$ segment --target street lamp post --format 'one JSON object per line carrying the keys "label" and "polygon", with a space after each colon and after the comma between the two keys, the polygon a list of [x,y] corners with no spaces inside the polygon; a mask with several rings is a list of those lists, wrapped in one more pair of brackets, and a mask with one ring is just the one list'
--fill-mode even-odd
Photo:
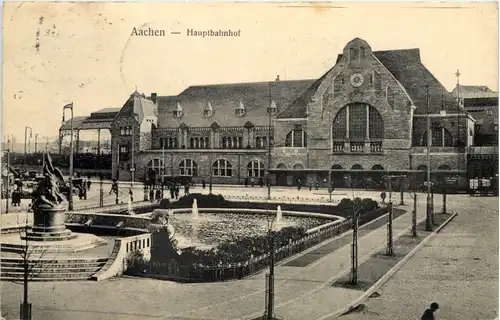
{"label": "street lamp post", "polygon": [[[6,193],[6,213],[9,213],[9,200],[10,182],[10,149],[11,148],[7,149],[7,174]],[[10,142],[9,139],[7,144],[9,145]]]}
{"label": "street lamp post", "polygon": [[65,105],[63,108],[63,123],[65,120],[65,113],[64,113],[66,109],[70,109],[71,113],[70,126],[70,160],[69,158],[70,164],[69,183],[68,204],[68,210],[71,211],[73,210],[73,180],[72,182],[73,176],[73,120],[74,116],[73,111],[73,103],[72,103]]}
{"label": "street lamp post", "polygon": [[267,199],[271,201],[271,183],[270,178],[271,158],[271,129],[272,123],[271,119],[272,111],[272,97],[271,86],[271,82],[269,82],[269,106],[267,110],[268,112],[268,150],[267,171]]}
{"label": "street lamp post", "polygon": [[38,135],[40,134],[36,133],[38,134],[35,134],[35,145],[34,152],[36,155],[37,151],[37,145]]}
{"label": "street lamp post", "polygon": [[33,137],[32,136],[32,128],[28,126],[25,126],[25,130],[24,147],[24,164],[26,167],[27,163],[27,138],[28,140],[27,132],[29,128],[30,133],[29,138]]}
{"label": "street lamp post", "polygon": [[430,148],[432,140],[432,136],[431,132],[429,108],[430,103],[429,94],[429,86],[427,86],[427,118],[426,116],[427,124],[426,122],[427,130],[427,155],[426,153],[427,159],[427,187],[426,210],[426,231],[432,231],[433,227],[432,226],[432,214],[431,191],[431,167]]}
{"label": "street lamp post", "polygon": [[163,138],[162,140],[162,168],[161,172],[162,176],[161,183],[162,183],[161,188],[161,197],[163,200],[164,196],[164,189],[165,167],[165,150],[164,146],[165,142]]}

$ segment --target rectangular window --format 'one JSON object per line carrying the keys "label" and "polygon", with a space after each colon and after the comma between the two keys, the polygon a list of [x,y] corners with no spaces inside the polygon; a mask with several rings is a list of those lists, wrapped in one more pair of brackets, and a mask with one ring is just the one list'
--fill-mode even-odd
{"label": "rectangular window", "polygon": [[374,88],[375,92],[380,93],[382,90],[382,80],[380,76],[377,72],[374,71]]}
{"label": "rectangular window", "polygon": [[338,77],[336,78],[335,78],[333,86],[333,93],[334,97],[337,97],[341,95],[342,94],[342,90],[343,78],[339,77]]}
{"label": "rectangular window", "polygon": [[357,48],[350,48],[350,61],[351,63],[356,62],[360,61],[359,60],[359,53]]}
{"label": "rectangular window", "polygon": [[394,99],[394,94],[393,90],[389,87],[387,87],[387,91],[386,96],[387,101],[390,106],[390,107],[394,109],[394,103],[395,97]]}

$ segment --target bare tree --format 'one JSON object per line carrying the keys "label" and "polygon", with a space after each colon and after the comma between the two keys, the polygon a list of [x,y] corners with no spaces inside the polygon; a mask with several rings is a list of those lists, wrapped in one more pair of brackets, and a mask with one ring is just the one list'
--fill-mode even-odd
{"label": "bare tree", "polygon": [[354,188],[354,183],[352,180],[348,183],[352,193],[352,202],[349,206],[348,212],[350,213],[352,223],[353,235],[351,249],[351,264],[350,283],[354,285],[358,284],[358,235],[359,221],[359,217],[362,207],[362,202],[359,196],[359,192],[356,192]]}
{"label": "bare tree", "polygon": [[21,241],[21,245],[16,252],[19,255],[22,268],[22,273],[18,275],[18,274],[12,271],[12,282],[17,283],[23,283],[23,300],[20,309],[20,319],[27,320],[31,319],[31,304],[28,299],[29,286],[29,282],[40,275],[50,267],[50,264],[44,264],[43,259],[48,252],[48,250],[37,250],[38,248],[33,245],[28,235],[31,228],[28,222],[28,214],[22,226],[18,231]]}

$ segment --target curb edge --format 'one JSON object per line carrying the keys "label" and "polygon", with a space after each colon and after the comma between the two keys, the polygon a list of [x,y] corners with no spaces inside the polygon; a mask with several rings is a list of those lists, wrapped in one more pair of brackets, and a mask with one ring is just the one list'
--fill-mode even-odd
{"label": "curb edge", "polygon": [[345,313],[359,305],[368,299],[368,297],[385,284],[402,266],[420,250],[423,246],[433,238],[450,222],[459,214],[455,212],[442,224],[422,241],[405,256],[372,286],[360,297],[347,305],[347,306],[335,312],[316,319],[317,320],[334,319],[339,317]]}

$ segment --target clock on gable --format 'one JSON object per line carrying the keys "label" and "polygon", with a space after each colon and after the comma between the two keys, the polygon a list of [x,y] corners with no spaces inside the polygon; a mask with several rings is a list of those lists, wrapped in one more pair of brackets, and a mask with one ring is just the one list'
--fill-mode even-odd
{"label": "clock on gable", "polygon": [[353,87],[359,87],[363,84],[364,80],[364,78],[362,74],[358,73],[353,73],[350,78],[350,82]]}

